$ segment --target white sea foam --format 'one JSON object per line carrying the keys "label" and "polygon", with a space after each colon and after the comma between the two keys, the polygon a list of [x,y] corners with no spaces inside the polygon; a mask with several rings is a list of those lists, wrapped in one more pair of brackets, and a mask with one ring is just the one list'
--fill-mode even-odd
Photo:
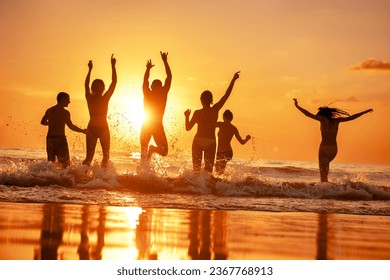
{"label": "white sea foam", "polygon": [[[316,163],[275,162],[235,160],[229,163],[225,175],[214,177],[207,173],[195,173],[191,171],[190,157],[155,157],[146,165],[141,165],[139,159],[123,154],[118,155],[118,165],[114,154],[108,168],[104,168],[96,161],[89,167],[83,166],[78,158],[72,158],[72,166],[61,170],[57,165],[28,153],[8,154],[0,149],[3,156],[0,156],[0,200],[7,201],[61,202],[65,200],[69,203],[86,203],[116,205],[143,203],[155,207],[169,206],[182,208],[193,207],[201,207],[256,210],[260,209],[272,211],[279,210],[317,211],[324,201],[336,200],[354,204],[358,201],[369,201],[366,209],[344,207],[342,211],[352,212],[361,211],[368,213],[390,214],[390,210],[383,210],[382,203],[390,200],[390,173],[385,166],[375,166],[353,165],[350,169],[346,164],[335,166],[330,175],[331,183],[319,183]],[[317,200],[315,204],[308,205],[300,200],[310,201]],[[334,211],[333,205],[328,209],[321,207],[320,211]],[[194,200],[200,200],[200,202],[194,206]],[[283,199],[283,204],[278,203]]]}

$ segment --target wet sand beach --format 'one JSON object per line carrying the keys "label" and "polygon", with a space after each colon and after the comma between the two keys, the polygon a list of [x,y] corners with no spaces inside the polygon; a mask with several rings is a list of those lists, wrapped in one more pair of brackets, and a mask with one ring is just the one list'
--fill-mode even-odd
{"label": "wet sand beach", "polygon": [[0,260],[60,259],[77,260],[82,259],[105,260],[144,260],[148,259],[169,260],[206,260],[210,259],[245,260],[313,260],[317,259],[362,260],[390,259],[390,216],[385,216],[282,212],[207,210],[192,210],[107,206],[48,203],[20,203],[0,202]]}

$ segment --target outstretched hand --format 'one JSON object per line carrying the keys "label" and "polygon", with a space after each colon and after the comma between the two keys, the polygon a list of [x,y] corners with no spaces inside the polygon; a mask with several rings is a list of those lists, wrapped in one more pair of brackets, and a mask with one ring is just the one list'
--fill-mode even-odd
{"label": "outstretched hand", "polygon": [[114,54],[112,54],[111,57],[111,65],[114,66],[115,66],[116,62],[116,58],[114,58]]}
{"label": "outstretched hand", "polygon": [[245,140],[248,141],[252,138],[251,137],[250,135],[247,135]]}
{"label": "outstretched hand", "polygon": [[233,77],[233,81],[237,80],[239,77],[240,71],[239,71],[235,73]]}
{"label": "outstretched hand", "polygon": [[168,52],[161,52],[160,50],[161,57],[164,62],[168,62],[167,61]]}
{"label": "outstretched hand", "polygon": [[152,64],[152,60],[150,59],[148,60],[147,61],[146,67],[149,69],[155,66]]}
{"label": "outstretched hand", "polygon": [[190,115],[191,111],[192,110],[188,109],[184,112],[185,117],[187,117],[187,119]]}
{"label": "outstretched hand", "polygon": [[93,68],[93,64],[92,60],[89,60],[88,65],[89,70],[91,70]]}
{"label": "outstretched hand", "polygon": [[296,107],[298,104],[298,100],[295,98],[293,98],[293,100]]}
{"label": "outstretched hand", "polygon": [[365,112],[370,113],[374,112],[373,111],[373,109],[369,109]]}

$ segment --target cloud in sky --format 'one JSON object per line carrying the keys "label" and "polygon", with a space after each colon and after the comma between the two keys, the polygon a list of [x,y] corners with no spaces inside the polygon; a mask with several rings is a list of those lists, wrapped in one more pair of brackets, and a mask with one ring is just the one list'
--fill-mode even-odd
{"label": "cloud in sky", "polygon": [[351,70],[390,70],[390,62],[384,61],[379,60],[375,58],[370,58],[368,59],[363,61],[356,65],[350,67]]}

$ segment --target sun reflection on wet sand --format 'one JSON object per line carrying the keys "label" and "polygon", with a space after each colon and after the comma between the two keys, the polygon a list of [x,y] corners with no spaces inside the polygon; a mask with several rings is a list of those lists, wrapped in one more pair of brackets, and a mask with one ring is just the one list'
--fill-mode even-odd
{"label": "sun reflection on wet sand", "polygon": [[337,214],[256,212],[249,211],[195,210],[160,209],[143,209],[139,207],[110,207],[91,205],[0,203],[0,259],[17,259],[24,260],[35,259],[108,260],[137,260],[158,259],[163,260],[236,259],[390,259],[390,216],[358,216]]}

